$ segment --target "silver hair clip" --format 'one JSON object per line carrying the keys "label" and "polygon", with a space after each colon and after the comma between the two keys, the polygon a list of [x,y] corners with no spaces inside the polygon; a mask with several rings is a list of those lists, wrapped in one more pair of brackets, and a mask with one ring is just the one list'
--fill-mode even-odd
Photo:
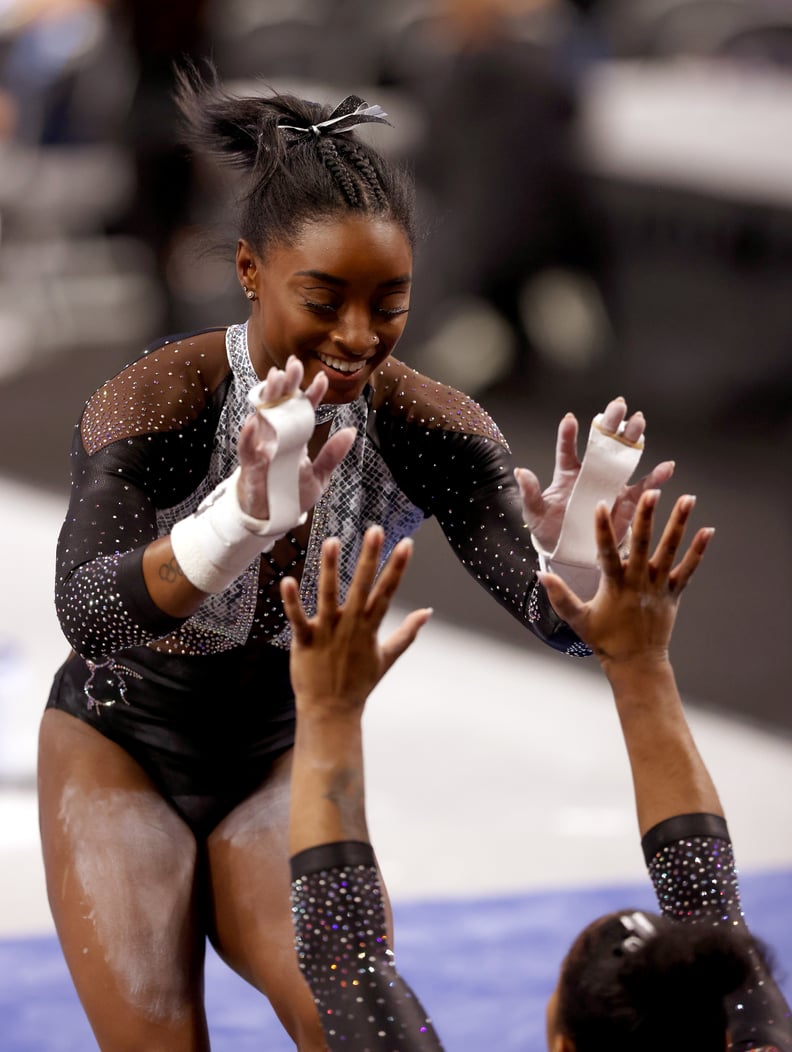
{"label": "silver hair clip", "polygon": [[621,915],[619,919],[623,927],[628,933],[622,942],[620,948],[622,952],[633,953],[644,947],[645,943],[658,934],[656,928],[644,913],[636,911],[630,914]]}
{"label": "silver hair clip", "polygon": [[387,113],[378,105],[369,105],[357,96],[349,95],[335,108],[327,119],[316,124],[302,127],[282,124],[277,125],[280,129],[293,131],[318,137],[324,134],[330,134],[349,131],[356,127],[368,123],[381,123],[390,124]]}

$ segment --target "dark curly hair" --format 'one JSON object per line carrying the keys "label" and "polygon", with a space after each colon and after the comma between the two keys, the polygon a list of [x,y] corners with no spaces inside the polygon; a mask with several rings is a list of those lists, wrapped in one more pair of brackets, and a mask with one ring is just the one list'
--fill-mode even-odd
{"label": "dark curly hair", "polygon": [[596,920],[577,937],[563,965],[558,990],[558,1026],[580,1052],[669,1052],[723,1052],[727,1023],[725,998],[747,980],[752,971],[752,955],[760,950],[750,936],[727,928],[684,924],[659,915],[640,913],[654,927],[656,935],[631,945],[622,918],[631,911],[621,911]]}
{"label": "dark curly hair", "polygon": [[[288,244],[305,224],[355,213],[382,218],[399,224],[411,245],[415,244],[415,190],[413,177],[404,166],[389,160],[348,130],[318,135],[305,133],[330,116],[333,107],[268,90],[260,95],[240,98],[232,95],[221,86],[215,68],[208,61],[200,68],[188,64],[176,69],[176,101],[183,119],[183,139],[195,152],[207,152],[246,174],[245,188],[239,203],[238,233],[262,257],[270,246]],[[289,131],[286,125],[307,131]]]}

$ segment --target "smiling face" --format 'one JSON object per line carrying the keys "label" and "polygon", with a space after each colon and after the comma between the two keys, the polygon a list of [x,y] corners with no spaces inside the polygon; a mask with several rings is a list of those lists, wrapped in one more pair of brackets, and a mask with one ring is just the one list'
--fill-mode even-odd
{"label": "smiling face", "polygon": [[264,260],[256,256],[246,242],[240,242],[236,258],[239,282],[256,293],[247,332],[251,359],[258,376],[264,378],[271,365],[281,368],[292,353],[303,362],[306,387],[320,370],[330,381],[324,402],[339,403],[356,400],[376,368],[391,354],[406,325],[412,270],[412,253],[409,241],[399,225],[387,219],[349,216],[306,224],[292,244],[270,248]]}

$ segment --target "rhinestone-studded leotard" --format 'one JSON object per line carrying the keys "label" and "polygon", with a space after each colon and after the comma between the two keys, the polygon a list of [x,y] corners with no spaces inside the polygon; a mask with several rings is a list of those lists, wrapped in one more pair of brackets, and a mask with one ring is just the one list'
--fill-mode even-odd
{"label": "rhinestone-studded leotard", "polygon": [[[442,1047],[424,1008],[396,968],[386,935],[384,906],[372,850],[369,844],[339,842],[310,849],[292,858],[292,907],[300,965],[315,997],[329,1049],[362,1052],[384,1048],[397,1048],[402,1052],[432,1052]],[[682,923],[744,925],[730,839],[722,817],[694,814],[675,817],[654,827],[643,840],[644,851],[661,910]],[[751,983],[729,999],[730,1052],[792,1052],[792,1027],[789,1010],[780,991],[757,958]]]}
{"label": "rhinestone-studded leotard", "polygon": [[[721,925],[737,928],[744,928],[738,880],[732,847],[725,820],[720,816],[708,814],[685,814],[666,820],[647,832],[642,841],[644,855],[661,911],[668,916],[685,923]],[[751,1052],[765,1049],[792,1052],[792,1018],[789,1007],[773,979],[766,972],[759,958],[755,956],[753,981],[728,999],[730,1052]]]}
{"label": "rhinestone-studded leotard", "polygon": [[[501,604],[551,647],[574,654],[587,651],[555,615],[535,578],[536,558],[520,516],[520,500],[507,444],[490,417],[471,399],[388,358],[357,402],[317,410],[317,425],[331,431],[353,425],[358,438],[308,520],[255,562],[223,593],[211,597],[186,621],[166,616],[150,599],[142,576],[143,549],[185,516],[237,465],[237,434],[250,409],[246,392],[258,381],[248,353],[245,324],[161,342],[99,389],[89,400],[77,428],[72,451],[72,497],[58,543],[56,601],[61,625],[75,652],[57,679],[49,703],[92,723],[133,753],[184,812],[217,794],[224,802],[201,820],[211,824],[233,799],[262,778],[262,766],[290,744],[291,694],[285,669],[290,636],[277,588],[286,573],[300,579],[303,604],[313,611],[321,541],[331,535],[340,537],[342,592],[349,583],[365,527],[378,522],[386,531],[385,555],[429,516],[436,517],[461,562]],[[225,762],[211,730],[229,741]],[[203,751],[211,744],[209,768]]]}
{"label": "rhinestone-studded leotard", "polygon": [[329,1050],[364,1052],[396,1048],[401,1052],[433,1052],[443,1049],[423,1006],[395,966],[387,934],[384,901],[371,845],[353,840],[313,847],[292,858],[292,908],[299,961],[318,1008]]}

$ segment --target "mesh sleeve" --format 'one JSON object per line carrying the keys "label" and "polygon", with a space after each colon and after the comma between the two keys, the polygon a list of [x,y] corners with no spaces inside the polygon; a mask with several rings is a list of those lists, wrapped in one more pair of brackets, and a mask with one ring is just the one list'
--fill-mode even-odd
{"label": "mesh sleeve", "polygon": [[[448,489],[433,502],[432,511],[462,565],[497,601],[543,642],[562,652],[577,656],[586,656],[591,652],[556,614],[536,577],[538,559],[522,517],[522,504],[511,455],[507,449],[488,438],[473,436],[464,441],[464,460],[456,453],[447,470]],[[463,444],[455,435],[444,443],[450,452]]]}
{"label": "mesh sleeve", "polygon": [[396,968],[388,942],[383,897],[371,845],[357,842],[340,842],[309,849],[292,858],[292,906],[298,959],[317,1005],[329,1050],[360,1050],[397,1048],[404,1052],[439,1052],[443,1048],[421,1003]]}
{"label": "mesh sleeve", "polygon": [[462,566],[495,600],[542,641],[560,652],[586,657],[591,651],[557,615],[536,577],[538,559],[522,517],[522,504],[511,455],[506,445],[490,436],[438,429],[432,430],[398,422],[392,424],[388,442],[393,443],[393,454],[388,457],[390,468],[405,493],[429,515],[434,515]]}
{"label": "mesh sleeve", "polygon": [[191,492],[207,470],[223,389],[210,396],[198,364],[178,343],[146,355],[98,390],[87,404],[75,434],[71,452],[72,484],[69,508],[59,536],[56,557],[56,607],[63,632],[75,650],[89,660],[99,661],[121,650],[164,637],[184,622],[162,612],[150,598],[142,574],[143,549],[158,536],[157,509],[170,506]]}
{"label": "mesh sleeve", "polygon": [[[726,821],[721,816],[697,813],[677,816],[660,823],[647,832],[642,841],[644,855],[661,911],[666,915],[684,923],[703,923],[746,928],[741,906],[738,877]],[[727,999],[731,1052],[776,1048],[779,1052],[792,1052],[792,1019],[788,1005],[759,955],[755,953],[753,974],[749,984]]]}
{"label": "mesh sleeve", "polygon": [[427,515],[434,515],[462,565],[504,608],[551,648],[583,657],[591,652],[556,614],[536,577],[538,559],[522,517],[521,497],[514,475],[514,462],[507,442],[496,423],[480,405],[463,393],[419,374],[394,358],[388,359],[374,379],[373,405],[376,420],[372,436],[402,492]]}

